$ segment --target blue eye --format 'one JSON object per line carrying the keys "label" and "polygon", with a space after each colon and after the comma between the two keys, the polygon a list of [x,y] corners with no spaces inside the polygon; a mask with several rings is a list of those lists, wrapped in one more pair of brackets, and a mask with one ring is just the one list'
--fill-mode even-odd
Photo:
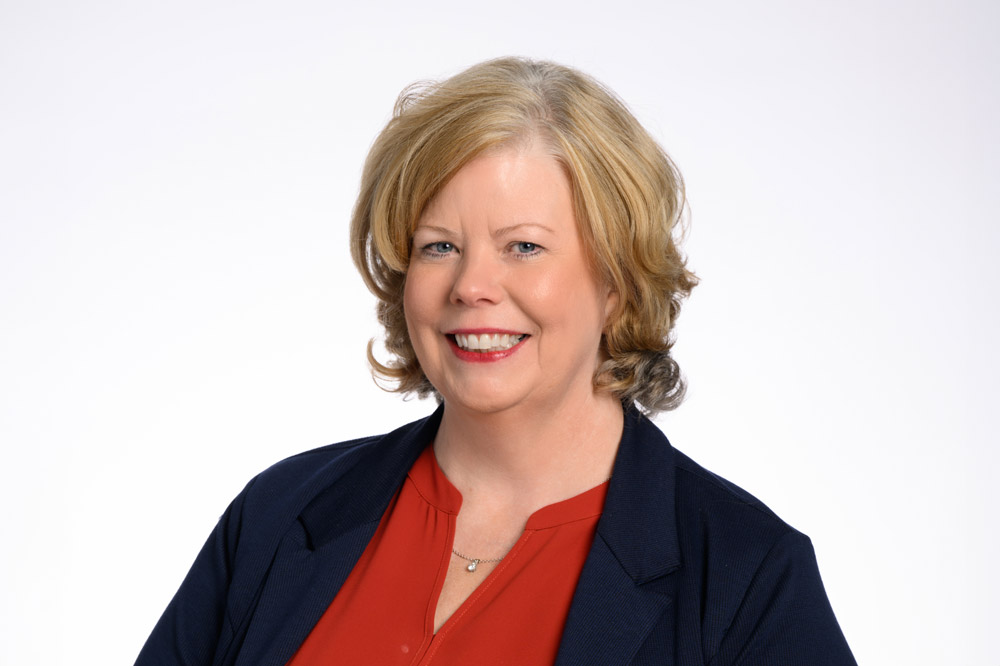
{"label": "blue eye", "polygon": [[518,254],[529,255],[536,253],[538,250],[538,245],[534,243],[530,242],[516,242],[513,247]]}
{"label": "blue eye", "polygon": [[433,255],[442,255],[450,253],[455,249],[452,243],[444,241],[440,241],[436,242],[430,243],[421,248],[422,252]]}

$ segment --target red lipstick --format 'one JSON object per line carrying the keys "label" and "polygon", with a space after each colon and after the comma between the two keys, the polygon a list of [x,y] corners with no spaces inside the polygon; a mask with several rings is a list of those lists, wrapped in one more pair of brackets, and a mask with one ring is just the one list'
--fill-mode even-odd
{"label": "red lipstick", "polygon": [[[526,334],[501,329],[485,328],[475,329],[456,329],[445,334],[453,353],[461,360],[476,363],[485,363],[498,361],[507,358],[517,351],[530,336]],[[459,346],[456,339],[456,335],[482,335],[485,334],[494,335],[492,334],[522,336],[519,341],[507,349],[488,352],[464,350]]]}

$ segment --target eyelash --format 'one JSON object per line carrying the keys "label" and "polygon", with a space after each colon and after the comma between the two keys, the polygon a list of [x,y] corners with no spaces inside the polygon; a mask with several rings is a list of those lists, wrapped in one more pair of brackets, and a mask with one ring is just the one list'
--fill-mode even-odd
{"label": "eyelash", "polygon": [[525,252],[515,252],[514,256],[520,259],[524,259],[533,257],[541,253],[542,248],[536,243],[525,241],[513,242],[509,247],[526,246],[531,246],[531,249]]}
{"label": "eyelash", "polygon": [[[454,247],[452,243],[441,241],[434,241],[436,242],[429,243],[421,247],[420,250],[423,255],[437,258],[442,257],[449,253]],[[448,246],[448,250],[444,252],[439,251],[439,249],[435,249],[436,246]]]}
{"label": "eyelash", "polygon": [[[426,244],[420,248],[421,254],[434,258],[440,258],[450,254],[455,247],[452,243],[445,241],[436,241]],[[542,248],[536,243],[525,241],[517,241],[508,245],[508,249],[514,249],[520,246],[530,246],[529,250],[521,252],[513,252],[514,257],[522,260],[536,256],[541,253]],[[447,246],[447,250],[441,251],[441,246]]]}

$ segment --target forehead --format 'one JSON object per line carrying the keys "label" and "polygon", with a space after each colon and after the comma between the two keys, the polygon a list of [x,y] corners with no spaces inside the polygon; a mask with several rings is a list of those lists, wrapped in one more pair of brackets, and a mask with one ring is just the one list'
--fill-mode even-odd
{"label": "forehead", "polygon": [[519,142],[481,153],[457,171],[430,201],[417,221],[417,227],[430,225],[485,222],[502,225],[549,222],[576,225],[571,184],[562,164],[538,142]]}

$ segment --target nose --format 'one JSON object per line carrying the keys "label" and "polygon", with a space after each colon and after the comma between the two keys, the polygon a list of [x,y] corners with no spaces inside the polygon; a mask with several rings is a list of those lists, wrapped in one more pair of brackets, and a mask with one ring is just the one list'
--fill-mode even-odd
{"label": "nose", "polygon": [[496,258],[489,256],[489,252],[471,251],[464,254],[456,265],[456,272],[450,295],[450,303],[471,306],[475,306],[498,303],[502,296],[502,288],[500,283],[502,274],[502,267]]}

